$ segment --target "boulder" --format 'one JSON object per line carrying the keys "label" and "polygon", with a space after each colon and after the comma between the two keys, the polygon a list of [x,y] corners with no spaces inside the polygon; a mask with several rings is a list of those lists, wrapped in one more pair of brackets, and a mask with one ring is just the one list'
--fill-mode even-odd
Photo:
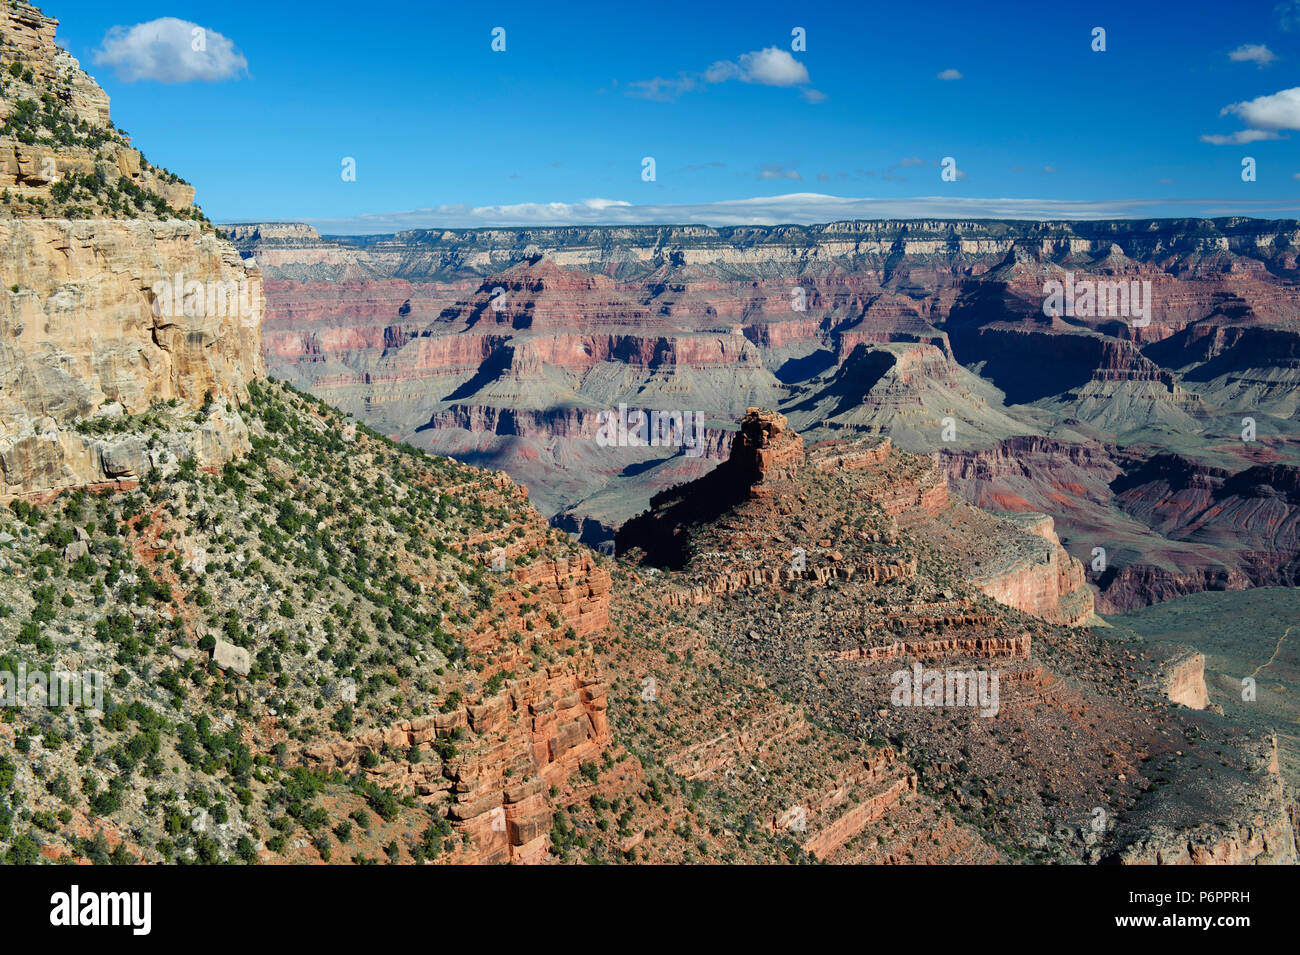
{"label": "boulder", "polygon": [[247,675],[251,669],[251,656],[248,650],[218,639],[215,644],[212,654],[212,658],[219,668],[235,672],[241,675]]}

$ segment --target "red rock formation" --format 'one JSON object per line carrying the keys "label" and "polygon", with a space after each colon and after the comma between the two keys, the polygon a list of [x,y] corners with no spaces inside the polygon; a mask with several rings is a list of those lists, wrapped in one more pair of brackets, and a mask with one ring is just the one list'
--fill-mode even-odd
{"label": "red rock formation", "polygon": [[751,568],[707,575],[702,583],[687,589],[673,589],[664,595],[665,606],[694,606],[711,603],[715,596],[755,587],[778,588],[797,580],[807,580],[825,584],[831,581],[856,579],[873,583],[907,579],[916,573],[916,558],[910,558],[904,561],[849,563],[834,562],[798,570],[787,566]]}
{"label": "red rock formation", "polygon": [[[837,661],[855,663],[875,663],[902,658],[912,659],[936,656],[956,656],[980,659],[1003,658],[1029,658],[1033,642],[1027,633],[1014,637],[961,637],[909,640],[883,645],[836,652],[833,656]],[[937,622],[949,626],[987,627],[992,621],[991,617],[974,615],[937,620]]]}
{"label": "red rock formation", "polygon": [[[398,759],[364,770],[368,777],[384,786],[417,795],[422,802],[440,806],[457,830],[471,837],[472,847],[459,862],[541,862],[547,854],[553,806],[546,795],[549,787],[576,771],[580,763],[599,755],[611,740],[606,713],[606,684],[571,664],[561,664],[505,683],[505,690],[490,697],[480,697],[435,715],[404,721],[387,729],[363,733],[353,740],[310,745],[301,750],[301,758],[310,765],[356,772],[363,753],[380,754],[383,750],[419,753],[419,762]],[[439,759],[437,741],[450,739],[456,734],[467,734],[455,742],[456,755]]]}
{"label": "red rock formation", "polygon": [[[659,487],[659,472],[592,467],[556,409],[580,407],[587,383],[625,382],[652,393],[706,401],[706,412],[728,421],[759,401],[784,410],[801,431],[893,434],[896,445],[934,451],[939,419],[952,414],[966,448],[941,447],[956,491],[982,507],[1048,512],[1068,542],[1107,549],[1113,574],[1135,554],[1181,582],[1136,592],[1143,574],[1126,576],[1106,606],[1138,605],[1224,572],[1254,584],[1294,582],[1300,550],[1287,515],[1265,500],[1199,509],[1181,521],[1169,506],[1111,494],[1108,483],[1137,462],[1107,441],[1143,425],[1180,431],[1191,444],[1220,407],[1256,418],[1273,443],[1288,440],[1266,417],[1290,418],[1300,377],[1300,335],[1289,327],[1300,297],[1289,276],[1297,260],[1297,231],[1292,223],[1219,221],[998,224],[967,222],[855,222],[803,228],[595,228],[414,232],[362,242],[329,243],[304,230],[244,228],[235,235],[272,276],[266,342],[275,375],[287,375],[393,434],[472,461],[496,460],[576,526],[616,526]],[[1139,328],[1120,316],[1049,318],[1042,313],[1044,282],[1070,272],[1078,278],[1151,282],[1153,321]],[[1004,391],[1008,403],[1048,402],[1027,418],[980,390],[969,368]],[[547,414],[514,426],[520,435],[481,430],[510,411],[535,414]],[[1231,554],[1215,564],[1195,542],[1206,539]],[[999,461],[981,463],[962,473],[957,458],[988,453]],[[1215,447],[1259,465],[1270,452]],[[611,493],[585,511],[603,489],[638,487],[638,494]],[[941,507],[943,491],[933,486],[925,507]],[[1108,591],[1113,578],[1098,575],[1093,584]],[[1123,510],[1152,527],[1142,534]],[[1053,439],[1022,433],[1049,429]],[[890,507],[917,506],[905,497]]]}
{"label": "red rock formation", "polygon": [[1173,657],[1163,663],[1161,670],[1162,689],[1169,700],[1196,710],[1204,709],[1210,704],[1204,676],[1205,656],[1198,652],[1189,650]]}
{"label": "red rock formation", "polygon": [[763,496],[763,482],[788,478],[804,463],[803,440],[798,434],[790,430],[785,416],[758,408],[749,408],[740,422],[740,428],[734,439],[729,457],[728,472],[748,485],[752,496]]}
{"label": "red rock formation", "polygon": [[[509,572],[519,585],[498,608],[506,611],[506,617],[493,631],[481,632],[470,638],[471,650],[499,646],[513,630],[523,625],[519,612],[525,603],[537,604],[539,598],[549,610],[558,614],[564,626],[572,627],[579,638],[601,632],[608,626],[610,575],[606,569],[598,565],[592,553],[584,550],[570,557],[552,560],[538,560]],[[535,545],[535,541],[526,540],[503,547],[507,560]]]}
{"label": "red rock formation", "polygon": [[1053,520],[1045,515],[1033,515],[1028,523],[1021,521],[1019,526],[1049,543],[1044,560],[1036,556],[990,574],[976,576],[975,581],[980,590],[998,601],[1050,622],[1071,625],[1085,624],[1093,615],[1093,598],[1087,586],[1084,566],[1062,548],[1053,528]]}

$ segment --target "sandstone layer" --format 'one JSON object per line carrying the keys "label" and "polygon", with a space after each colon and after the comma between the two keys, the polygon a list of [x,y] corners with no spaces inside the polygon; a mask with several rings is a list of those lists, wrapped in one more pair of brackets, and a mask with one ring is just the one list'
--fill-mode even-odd
{"label": "sandstone layer", "polygon": [[[851,435],[888,436],[903,449],[944,456],[955,492],[983,508],[1048,514],[1070,554],[1090,567],[1098,547],[1108,559],[1087,577],[1101,608],[1118,611],[1205,587],[1292,584],[1297,578],[1296,508],[1287,492],[1300,460],[1290,425],[1300,384],[1296,222],[1229,219],[1091,222],[846,222],[804,227],[601,227],[410,231],[388,236],[324,237],[292,224],[234,226],[241,248],[258,254],[269,276],[268,356],[274,370],[407,441],[505,470],[534,489],[543,511],[593,544],[609,537],[659,490],[696,477],[727,452],[727,440],[712,441],[703,462],[591,447],[590,433],[572,424],[622,402],[702,413],[716,429],[758,403],[776,409],[813,442]],[[1120,314],[1046,315],[1044,287],[1067,278],[1152,285],[1150,322]],[[1223,476],[1210,493],[1161,496],[1160,486],[1112,488],[1117,478],[1138,479],[1166,452]]]}

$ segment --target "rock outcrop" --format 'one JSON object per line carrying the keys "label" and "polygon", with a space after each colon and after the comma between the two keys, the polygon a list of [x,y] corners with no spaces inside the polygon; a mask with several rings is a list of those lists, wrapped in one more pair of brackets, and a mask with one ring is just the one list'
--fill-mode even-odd
{"label": "rock outcrop", "polygon": [[4,93],[0,98],[0,117],[7,129],[0,137],[0,188],[4,195],[0,216],[87,218],[126,215],[137,218],[194,218],[207,221],[193,204],[194,188],[167,171],[151,166],[110,119],[109,97],[55,39],[58,22],[22,0],[15,0],[0,11],[0,34],[5,60]]}
{"label": "rock outcrop", "polygon": [[[55,37],[58,21],[45,15],[38,9],[24,2],[6,4],[3,28],[7,61],[20,64],[16,77],[10,69],[12,78],[24,84],[23,91],[57,91],[61,102],[77,120],[95,127],[106,127],[110,121],[109,100],[105,92],[81,70],[78,61],[56,44]],[[32,77],[25,75],[30,69]],[[14,96],[15,101],[24,97]]]}
{"label": "rock outcrop", "polygon": [[782,588],[798,581],[833,582],[851,580],[873,583],[908,580],[916,573],[916,559],[891,559],[848,539],[790,541],[784,548],[756,537],[744,559],[734,564],[735,555],[718,567],[697,558],[700,551],[692,542],[692,529],[723,519],[728,510],[751,501],[789,512],[792,483],[803,469],[841,479],[852,497],[875,506],[898,526],[922,538],[955,563],[978,589],[999,602],[1049,622],[1076,625],[1092,619],[1093,604],[1081,564],[1066,553],[1055,535],[1050,517],[1040,514],[993,516],[949,496],[945,473],[935,461],[895,449],[889,439],[822,443],[805,452],[803,438],[791,429],[784,414],[751,407],[740,421],[728,459],[704,477],[655,496],[648,511],[621,527],[616,537],[617,552],[656,564],[682,568],[696,554],[696,577],[689,589],[671,591],[666,599],[673,605],[709,604],[715,597],[751,587]]}
{"label": "rock outcrop", "polygon": [[1005,518],[1023,532],[1030,533],[1046,542],[1046,547],[1031,548],[1000,566],[981,568],[974,578],[978,587],[985,593],[1002,603],[1044,620],[1064,625],[1080,625],[1089,622],[1093,615],[1093,596],[1087,585],[1084,567],[1080,561],[1070,556],[1061,545],[1054,530],[1052,519],[1046,515],[1020,512]]}
{"label": "rock outcrop", "polygon": [[733,440],[725,474],[748,488],[751,496],[760,497],[764,495],[765,482],[791,478],[804,463],[805,458],[802,438],[790,429],[786,416],[759,408],[749,408],[741,420],[739,429]]}
{"label": "rock outcrop", "polygon": [[[578,770],[579,764],[597,758],[612,741],[606,711],[608,686],[584,666],[561,664],[505,683],[505,689],[429,716],[406,720],[388,728],[364,733],[352,740],[308,745],[300,752],[303,763],[322,769],[361,772],[388,788],[413,795],[446,816],[470,845],[459,860],[478,864],[543,862],[547,857],[554,806],[546,791]],[[452,738],[459,740],[455,756],[438,754]],[[375,759],[384,753],[406,754],[400,759]]]}
{"label": "rock outcrop", "polygon": [[[1230,775],[1200,773],[1181,778],[1179,784],[1192,792],[1155,791],[1131,816],[1132,827],[1121,827],[1125,843],[1111,858],[1125,865],[1295,865],[1299,861],[1296,837],[1278,767],[1276,735],[1268,734]],[[1236,810],[1226,818],[1208,819],[1194,811],[1197,796],[1208,797],[1223,805],[1223,788],[1230,791]]]}
{"label": "rock outcrop", "polygon": [[1206,709],[1210,704],[1205,679],[1205,658],[1202,653],[1184,648],[1161,661],[1158,679],[1160,691],[1172,702],[1196,710]]}
{"label": "rock outcrop", "polygon": [[864,493],[899,521],[899,525],[923,537],[964,568],[970,580],[984,593],[1006,605],[1052,623],[1078,626],[1092,619],[1093,601],[1082,564],[1065,551],[1055,533],[1052,519],[1044,514],[1025,512],[990,515],[950,496],[946,474],[938,462],[928,458],[914,458],[910,467],[900,469],[885,467],[892,453],[897,456],[888,437],[876,444],[820,445],[812,455],[813,464],[823,471],[856,471]]}
{"label": "rock outcrop", "polygon": [[[261,336],[264,302],[259,273],[192,208],[193,189],[143,163],[109,121],[107,96],[54,41],[55,22],[24,3],[14,3],[0,12],[0,27],[9,69],[0,115],[16,116],[50,90],[73,124],[72,138],[44,144],[36,119],[32,136],[0,140],[2,200],[0,209],[0,498],[66,487],[136,479],[151,468],[167,469],[188,458],[200,466],[218,466],[249,447],[248,433],[237,411],[247,397],[247,383],[265,374]],[[94,180],[94,195],[79,203],[80,184]],[[138,198],[145,206],[118,203],[115,195]],[[168,419],[165,430],[149,415]]]}

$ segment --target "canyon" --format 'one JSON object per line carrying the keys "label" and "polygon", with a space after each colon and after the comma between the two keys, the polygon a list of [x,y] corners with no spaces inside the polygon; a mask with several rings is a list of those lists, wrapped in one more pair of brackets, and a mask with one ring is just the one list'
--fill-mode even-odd
{"label": "canyon", "polygon": [[[528,486],[539,508],[558,527],[593,545],[609,539],[659,491],[700,476],[727,456],[730,430],[749,406],[774,407],[810,442],[870,435],[940,460],[955,495],[992,511],[1048,515],[1066,550],[1084,566],[1098,608],[1114,613],[1197,590],[1295,583],[1296,394],[1300,360],[1297,222],[1229,218],[1084,222],[890,221],[771,227],[641,226],[407,231],[391,235],[321,237],[302,223],[228,226],[235,245],[259,262],[269,304],[264,336],[269,372],[323,397],[396,440],[504,471]],[[620,406],[701,414],[711,430],[707,453],[697,460],[668,449],[606,449],[594,445],[598,413]],[[1152,283],[1152,321],[1132,324],[1122,316],[1045,314],[1045,287],[1066,277]]]}
{"label": "canyon", "polygon": [[[1244,587],[1290,574],[1294,502],[1282,354],[1298,234],[1277,223],[838,223],[820,227],[480,230],[331,241],[296,223],[214,227],[176,175],[148,164],[110,120],[108,97],[54,41],[57,22],[20,0],[0,10],[0,158],[0,269],[8,286],[0,331],[0,670],[102,673],[108,688],[103,708],[11,707],[0,724],[0,860],[10,863],[872,863],[1296,863],[1294,780],[1271,725],[1229,718],[1211,701],[1204,653],[1095,625],[1095,606],[1136,605],[1220,574]],[[1031,313],[1026,288],[1078,258],[1178,286],[1177,306],[1135,337]],[[698,415],[702,444],[603,446],[593,438],[600,412],[619,407]],[[915,667],[963,672],[999,695],[993,707],[897,700],[892,678]],[[1260,438],[1244,450],[1213,429],[1249,409]],[[1088,545],[1108,546],[1114,562],[1090,579]],[[234,289],[237,307],[212,309],[213,291]],[[1045,372],[1038,347],[1066,370]],[[1231,286],[1253,305],[1217,298]],[[1034,370],[1014,381],[1007,359]]]}

